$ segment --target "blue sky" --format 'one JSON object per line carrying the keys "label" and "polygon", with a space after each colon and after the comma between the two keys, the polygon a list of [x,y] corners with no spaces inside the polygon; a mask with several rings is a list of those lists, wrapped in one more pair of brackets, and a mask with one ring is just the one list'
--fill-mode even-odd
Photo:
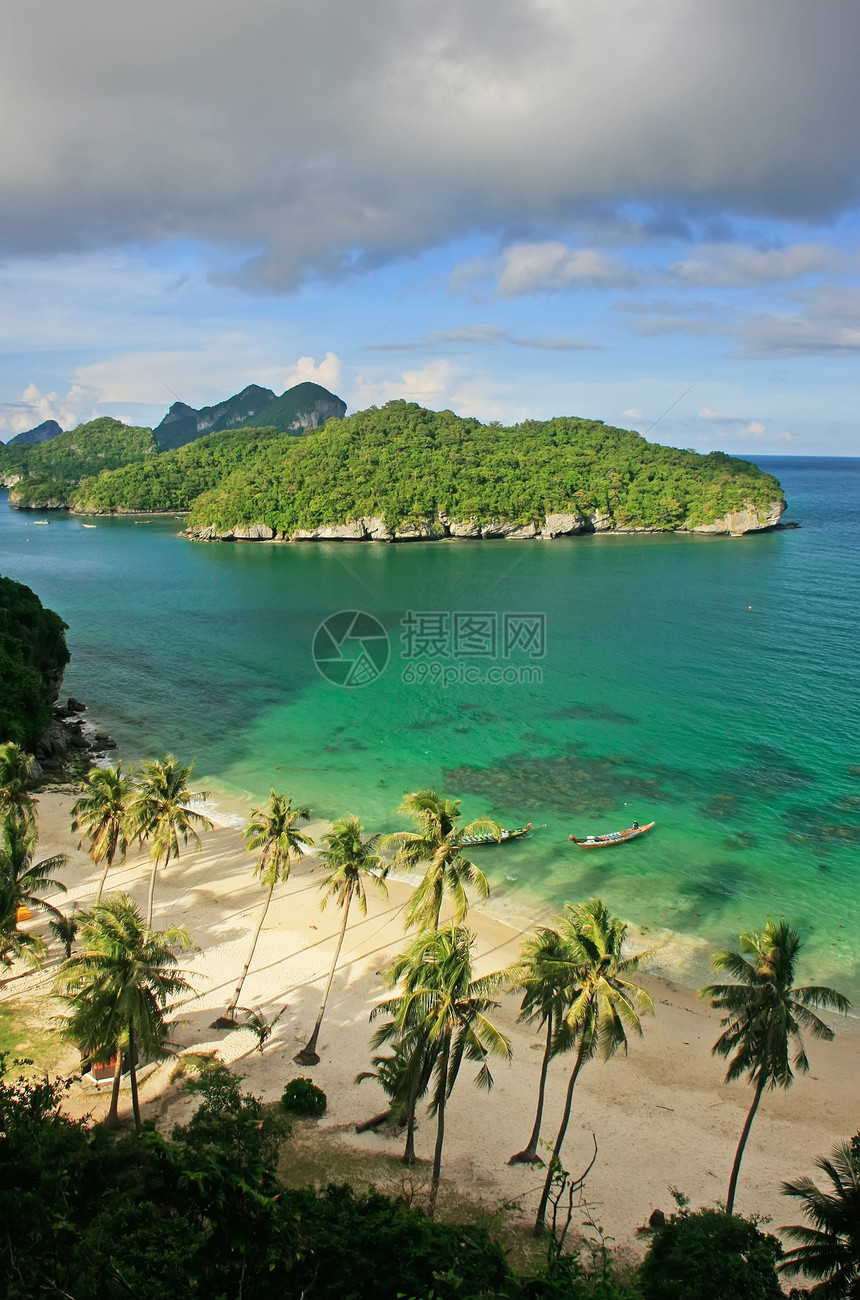
{"label": "blue sky", "polygon": [[156,424],[174,399],[206,405],[257,381],[278,391],[308,377],[336,391],[355,409],[399,396],[492,421],[575,414],[639,429],[653,439],[690,447],[762,454],[859,454],[857,361],[860,356],[860,91],[854,65],[860,44],[860,8],[846,0],[822,6],[782,0],[439,0],[285,3],[281,0],[156,0],[132,14],[102,0],[55,9],[49,30],[34,5],[11,0],[0,68],[6,125],[0,143],[4,204],[0,224],[0,439],[52,416],[66,428],[100,413]]}

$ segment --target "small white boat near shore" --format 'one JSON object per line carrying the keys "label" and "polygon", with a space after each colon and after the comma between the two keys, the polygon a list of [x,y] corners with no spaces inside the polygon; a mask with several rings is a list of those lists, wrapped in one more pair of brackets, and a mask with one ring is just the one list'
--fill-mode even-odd
{"label": "small white boat near shore", "polygon": [[92,529],[96,528],[98,526],[94,524],[90,524],[84,523],[82,525],[83,528]]}

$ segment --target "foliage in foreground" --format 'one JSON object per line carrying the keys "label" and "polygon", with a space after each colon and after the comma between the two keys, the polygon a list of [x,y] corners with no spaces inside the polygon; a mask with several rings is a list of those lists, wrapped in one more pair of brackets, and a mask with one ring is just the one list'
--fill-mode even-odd
{"label": "foliage in foreground", "polygon": [[771,1235],[762,1233],[753,1221],[715,1209],[705,1209],[692,1213],[684,1211],[674,1215],[656,1233],[648,1254],[640,1270],[640,1285],[644,1300],[781,1300],[783,1293],[776,1276],[776,1264],[782,1253],[781,1243]]}
{"label": "foliage in foreground", "polygon": [[0,577],[0,742],[16,742],[31,749],[50,722],[53,702],[69,655],[64,634],[67,626],[56,613],[43,607],[39,599],[29,587],[4,577]]}
{"label": "foliage in foreground", "polygon": [[120,1135],[64,1116],[59,1108],[67,1085],[32,1079],[0,1080],[0,1297],[4,1300],[30,1300],[47,1295],[97,1295],[102,1300],[185,1300],[190,1294],[214,1297],[245,1295],[260,1300],[292,1300],[304,1295],[333,1300],[456,1300],[587,1300],[633,1300],[635,1293],[615,1282],[606,1257],[596,1271],[574,1257],[564,1257],[537,1275],[519,1276],[507,1265],[502,1247],[481,1227],[434,1223],[421,1211],[372,1191],[362,1194],[345,1187],[290,1190],[278,1185],[273,1171],[287,1130],[277,1108],[266,1108],[223,1067],[215,1065],[187,1086],[201,1098],[193,1118],[164,1138],[150,1127]]}

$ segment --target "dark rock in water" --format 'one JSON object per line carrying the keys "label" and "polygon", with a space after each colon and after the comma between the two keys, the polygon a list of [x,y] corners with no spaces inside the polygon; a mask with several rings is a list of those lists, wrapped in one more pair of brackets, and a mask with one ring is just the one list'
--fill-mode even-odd
{"label": "dark rock in water", "polygon": [[108,733],[101,731],[97,731],[94,736],[93,745],[93,749],[104,750],[111,750],[117,748],[117,743],[112,739]]}
{"label": "dark rock in water", "polygon": [[81,713],[86,711],[87,706],[74,698],[70,696],[67,702],[67,710],[71,713]]}

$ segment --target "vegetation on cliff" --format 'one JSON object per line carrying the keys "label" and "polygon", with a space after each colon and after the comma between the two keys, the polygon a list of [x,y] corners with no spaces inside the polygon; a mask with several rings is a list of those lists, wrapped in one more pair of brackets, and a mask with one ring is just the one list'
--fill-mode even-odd
{"label": "vegetation on cliff", "polygon": [[368,517],[382,517],[391,529],[444,514],[454,520],[530,522],[552,512],[575,512],[588,517],[599,511],[617,526],[665,529],[707,523],[746,505],[762,511],[783,496],[776,480],[751,464],[716,452],[706,455],[648,443],[640,434],[573,417],[528,422],[508,428],[396,401],[329,423],[310,438],[265,444],[261,452],[195,501],[188,524],[192,528],[262,523],[280,534]]}
{"label": "vegetation on cliff", "polygon": [[0,447],[0,478],[20,477],[21,481],[14,486],[11,493],[13,503],[28,506],[69,504],[73,488],[84,478],[141,460],[157,451],[152,432],[149,428],[130,426],[110,417],[101,417],[44,443]]}
{"label": "vegetation on cliff", "polygon": [[32,748],[50,721],[52,706],[63,670],[69,659],[64,633],[67,626],[57,614],[43,606],[30,587],[0,576],[0,743],[11,741]]}
{"label": "vegetation on cliff", "polygon": [[237,469],[254,460],[271,442],[283,440],[283,434],[271,428],[215,433],[184,445],[175,450],[159,454],[85,480],[71,496],[71,502],[77,509],[94,512],[136,511],[153,512],[187,511],[201,494],[216,486]]}

